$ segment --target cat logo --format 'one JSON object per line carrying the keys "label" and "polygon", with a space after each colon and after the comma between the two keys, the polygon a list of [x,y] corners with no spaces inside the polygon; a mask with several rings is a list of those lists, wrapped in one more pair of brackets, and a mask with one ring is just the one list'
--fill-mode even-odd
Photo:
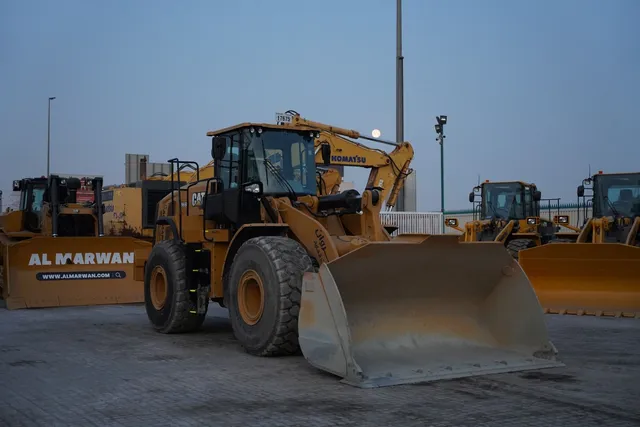
{"label": "cat logo", "polygon": [[195,207],[203,205],[202,204],[203,198],[205,193],[203,192],[196,192],[192,194],[191,202],[191,206]]}

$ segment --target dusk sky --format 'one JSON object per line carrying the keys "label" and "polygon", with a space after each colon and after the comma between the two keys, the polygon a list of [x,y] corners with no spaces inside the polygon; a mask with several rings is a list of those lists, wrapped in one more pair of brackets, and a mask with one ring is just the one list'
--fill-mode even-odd
{"label": "dusk sky", "polygon": [[[383,138],[395,139],[395,0],[258,1],[78,0],[1,0],[0,5],[0,187],[8,203],[13,179],[46,174],[47,100],[52,95],[51,173],[104,175],[106,184],[123,183],[125,153],[149,154],[152,162],[164,162],[173,156],[208,163],[211,143],[205,132],[246,121],[274,122],[274,113],[294,109],[309,119],[358,130],[370,136],[372,128],[381,129]],[[478,179],[534,181],[545,197],[560,197],[566,202],[576,202],[575,189],[591,170],[640,172],[640,0],[547,0],[527,1],[487,0],[404,0],[405,138],[413,144],[416,153],[412,166],[417,172],[418,210],[440,210],[440,159],[433,126],[437,114],[448,114],[445,151],[446,208],[468,209],[467,195]],[[363,190],[368,170],[347,170],[345,179]]]}

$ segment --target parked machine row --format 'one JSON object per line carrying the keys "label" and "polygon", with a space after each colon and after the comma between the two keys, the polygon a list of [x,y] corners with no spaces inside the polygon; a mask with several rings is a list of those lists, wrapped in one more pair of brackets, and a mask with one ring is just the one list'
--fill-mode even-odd
{"label": "parked machine row", "polygon": [[461,240],[468,242],[501,242],[519,262],[532,284],[544,309],[548,313],[640,318],[640,173],[598,173],[585,179],[576,191],[584,220],[583,225],[571,226],[569,215],[556,215],[552,218],[541,218],[540,209],[541,194],[534,184],[519,182],[486,182],[474,188],[468,199],[474,204],[478,195],[481,199],[474,207],[474,220],[460,227],[456,218],[445,218],[445,225],[462,232]]}
{"label": "parked machine row", "polygon": [[[171,174],[140,178],[135,184],[102,188],[102,178],[52,177],[19,181],[15,186],[22,196],[20,209],[0,217],[2,296],[9,308],[143,302],[151,325],[160,333],[195,332],[202,324],[212,302],[228,308],[234,335],[248,353],[258,356],[278,356],[302,353],[309,363],[361,388],[562,366],[544,323],[545,297],[534,280],[544,280],[544,253],[535,250],[574,245],[548,245],[563,239],[576,242],[591,238],[576,231],[560,232],[556,226],[568,226],[568,218],[541,219],[539,209],[540,193],[532,183],[485,183],[474,191],[480,195],[477,220],[461,229],[453,217],[446,224],[463,231],[463,235],[393,235],[394,228],[381,224],[380,210],[392,208],[409,172],[414,152],[411,144],[376,140],[394,146],[389,152],[358,143],[367,138],[354,131],[307,120],[291,110],[277,124],[245,123],[206,133],[211,139],[211,159],[202,166],[197,162],[171,158]],[[365,190],[338,191],[342,178],[332,165],[371,169]],[[91,188],[91,197],[78,200],[78,186]],[[518,194],[503,207],[509,189]],[[628,225],[637,233],[637,218]]]}

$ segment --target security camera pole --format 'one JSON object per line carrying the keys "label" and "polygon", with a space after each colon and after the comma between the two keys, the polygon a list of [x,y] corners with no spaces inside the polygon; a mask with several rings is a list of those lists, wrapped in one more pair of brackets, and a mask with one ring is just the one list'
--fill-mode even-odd
{"label": "security camera pole", "polygon": [[436,117],[437,123],[434,127],[437,134],[438,135],[436,139],[440,145],[441,169],[441,207],[442,219],[441,226],[443,235],[445,232],[445,226],[444,217],[445,213],[444,202],[444,140],[446,137],[444,134],[444,126],[447,122],[447,115],[441,115]]}
{"label": "security camera pole", "polygon": [[55,97],[49,97],[48,106],[48,126],[47,147],[47,175],[45,176],[49,177],[50,169],[50,134],[51,112],[51,101],[55,99]]}

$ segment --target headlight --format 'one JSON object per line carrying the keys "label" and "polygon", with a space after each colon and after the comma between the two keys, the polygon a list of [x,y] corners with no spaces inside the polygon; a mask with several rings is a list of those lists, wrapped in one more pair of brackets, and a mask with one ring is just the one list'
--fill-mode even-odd
{"label": "headlight", "polygon": [[453,227],[457,227],[458,225],[458,220],[455,218],[448,218],[445,220],[445,224],[448,226]]}
{"label": "headlight", "polygon": [[526,220],[528,225],[536,225],[538,222],[538,218],[536,217],[528,217]]}
{"label": "headlight", "polygon": [[567,215],[559,215],[561,216],[556,216],[553,221],[559,224],[568,224],[569,222],[569,216]]}

